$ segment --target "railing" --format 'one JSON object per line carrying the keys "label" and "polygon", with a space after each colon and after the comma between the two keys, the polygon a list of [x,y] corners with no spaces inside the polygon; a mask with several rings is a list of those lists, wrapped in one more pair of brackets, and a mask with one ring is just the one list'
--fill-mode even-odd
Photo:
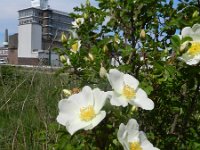
{"label": "railing", "polygon": [[0,50],[0,55],[8,55],[8,50]]}

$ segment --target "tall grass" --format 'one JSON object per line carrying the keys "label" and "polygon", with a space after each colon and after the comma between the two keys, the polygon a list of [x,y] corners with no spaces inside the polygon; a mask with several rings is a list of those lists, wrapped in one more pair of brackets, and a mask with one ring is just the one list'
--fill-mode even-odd
{"label": "tall grass", "polygon": [[68,84],[68,76],[64,74],[57,76],[54,75],[54,72],[35,69],[28,69],[5,66],[0,66],[0,149],[3,150],[24,150],[22,149],[29,150],[39,150],[53,149],[58,137],[56,133],[59,127],[55,120],[57,115],[57,106],[58,102],[61,98],[61,90]]}

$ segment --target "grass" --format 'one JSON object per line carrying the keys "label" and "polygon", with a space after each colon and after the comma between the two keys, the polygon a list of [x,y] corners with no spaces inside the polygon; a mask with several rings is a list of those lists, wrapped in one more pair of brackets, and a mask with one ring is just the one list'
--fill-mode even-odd
{"label": "grass", "polygon": [[68,82],[68,77],[65,73],[56,77],[53,72],[34,69],[28,69],[4,66],[0,66],[0,150],[12,150],[42,149],[40,150],[53,149],[57,140],[57,133],[59,126],[56,121],[56,117],[58,113],[57,108],[58,101],[61,99],[61,90],[67,86]]}

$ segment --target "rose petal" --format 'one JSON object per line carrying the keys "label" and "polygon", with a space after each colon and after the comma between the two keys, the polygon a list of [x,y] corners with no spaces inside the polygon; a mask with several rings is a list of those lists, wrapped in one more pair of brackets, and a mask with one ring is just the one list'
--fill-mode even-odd
{"label": "rose petal", "polygon": [[141,142],[141,146],[143,150],[159,150],[159,149],[153,146],[148,140],[144,132],[140,131],[139,137]]}
{"label": "rose petal", "polygon": [[119,71],[115,69],[110,69],[109,74],[107,74],[107,77],[112,87],[116,92],[121,93],[123,86],[123,76],[124,74]]}
{"label": "rose petal", "polygon": [[72,135],[77,131],[81,129],[83,129],[87,127],[88,126],[90,126],[90,123],[88,122],[81,121],[78,119],[73,119],[75,120],[71,120],[71,121],[66,123],[66,127],[69,133]]}
{"label": "rose petal", "polygon": [[124,80],[125,84],[135,89],[137,89],[138,85],[139,85],[139,81],[135,78],[132,76],[128,74],[125,74],[124,76]]}
{"label": "rose petal", "polygon": [[128,101],[122,96],[114,92],[113,91],[112,96],[110,100],[111,105],[117,106],[121,106],[126,107],[128,105]]}
{"label": "rose petal", "polygon": [[[99,114],[92,120],[92,126],[89,128],[88,129],[93,129],[95,126],[97,126],[105,117],[106,116],[106,112],[104,111],[99,112]],[[87,128],[86,129],[87,129]]]}
{"label": "rose petal", "polygon": [[93,90],[94,100],[94,108],[96,112],[99,112],[101,110],[105,103],[108,95],[107,94],[106,92],[102,91],[101,91],[97,88]]}
{"label": "rose petal", "polygon": [[135,105],[142,108],[146,110],[152,110],[154,107],[154,102],[150,99],[148,98],[146,92],[141,89],[138,89],[136,93],[136,98],[132,101],[131,99],[130,103],[132,104],[136,104]]}
{"label": "rose petal", "polygon": [[186,27],[182,29],[181,34],[183,37],[190,36],[191,34],[195,34],[194,33],[191,27]]}
{"label": "rose petal", "polygon": [[127,139],[128,134],[126,130],[126,127],[122,122],[119,127],[119,129],[117,135],[119,141],[122,145],[124,149],[125,150],[129,150],[129,145]]}
{"label": "rose petal", "polygon": [[77,98],[78,101],[81,105],[82,106],[86,107],[90,105],[94,106],[92,105],[94,105],[94,100],[93,93],[92,89],[88,86],[84,86],[81,92],[82,98],[81,96],[78,100]]}

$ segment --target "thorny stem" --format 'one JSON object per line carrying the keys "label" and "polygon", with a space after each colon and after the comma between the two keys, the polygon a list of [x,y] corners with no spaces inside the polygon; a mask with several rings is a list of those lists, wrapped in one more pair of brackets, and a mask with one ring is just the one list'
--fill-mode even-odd
{"label": "thorny stem", "polygon": [[179,114],[176,114],[174,118],[174,120],[171,126],[170,134],[173,134],[174,133],[177,122],[177,120],[179,116]]}

